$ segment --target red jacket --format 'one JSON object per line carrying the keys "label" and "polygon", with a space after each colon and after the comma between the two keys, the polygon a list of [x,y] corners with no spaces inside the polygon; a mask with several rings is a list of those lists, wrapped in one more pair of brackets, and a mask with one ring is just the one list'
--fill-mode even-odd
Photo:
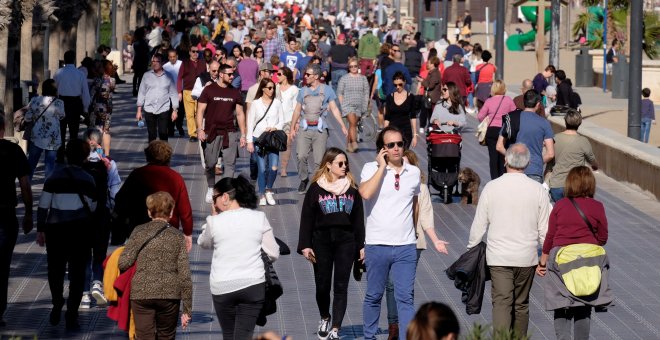
{"label": "red jacket", "polygon": [[455,63],[445,69],[442,75],[442,80],[443,84],[450,82],[454,82],[460,91],[461,96],[465,97],[468,93],[467,92],[468,87],[472,86],[472,84],[469,72],[466,68],[457,63]]}
{"label": "red jacket", "polygon": [[147,214],[146,197],[154,193],[161,191],[167,192],[174,198],[175,206],[170,224],[176,228],[182,227],[183,234],[187,236],[192,235],[193,225],[192,210],[185,181],[180,174],[168,166],[148,164],[148,165],[138,168],[131,172],[116,196],[115,212],[122,218],[127,217],[129,220],[131,229],[138,225],[149,222],[150,218]]}
{"label": "red jacket", "polygon": [[127,332],[129,331],[130,325],[130,295],[131,283],[137,267],[134,265],[118,276],[114,283],[114,287],[119,297],[116,305],[112,304],[108,307],[107,317],[117,322],[119,328]]}

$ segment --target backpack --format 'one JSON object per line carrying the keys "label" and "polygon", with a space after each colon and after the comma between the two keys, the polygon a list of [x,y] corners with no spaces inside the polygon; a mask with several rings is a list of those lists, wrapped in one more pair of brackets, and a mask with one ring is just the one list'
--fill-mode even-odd
{"label": "backpack", "polygon": [[323,106],[323,102],[325,98],[324,94],[325,86],[327,85],[321,84],[318,94],[314,95],[309,88],[304,88],[303,101],[302,110],[303,108],[303,115],[304,119],[308,122],[317,122],[321,116],[323,116],[326,110]]}
{"label": "backpack", "polygon": [[582,104],[581,98],[579,94],[571,89],[571,91],[569,95],[569,106],[574,109],[579,109],[579,108]]}

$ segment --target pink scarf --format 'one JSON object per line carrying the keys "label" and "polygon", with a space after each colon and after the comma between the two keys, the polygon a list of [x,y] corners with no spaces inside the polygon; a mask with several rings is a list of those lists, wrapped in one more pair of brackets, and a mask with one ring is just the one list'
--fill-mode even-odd
{"label": "pink scarf", "polygon": [[349,189],[350,185],[350,181],[345,177],[337,180],[333,182],[329,182],[326,177],[327,176],[322,176],[317,182],[320,187],[329,192],[333,194],[338,196],[343,194]]}

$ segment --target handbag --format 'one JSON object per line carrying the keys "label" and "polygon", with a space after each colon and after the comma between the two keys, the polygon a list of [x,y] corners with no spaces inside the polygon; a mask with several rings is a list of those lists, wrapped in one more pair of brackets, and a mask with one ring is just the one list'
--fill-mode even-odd
{"label": "handbag", "polygon": [[[479,143],[481,145],[486,145],[486,141],[485,139],[487,130],[490,126],[492,123],[492,121],[488,115],[478,126],[476,135]],[[497,113],[503,101],[504,97],[504,95],[498,105],[498,106],[493,115],[493,119]]]}
{"label": "handbag", "polygon": [[264,132],[257,138],[256,143],[261,149],[265,153],[266,151],[277,152],[287,151],[287,137],[286,133],[282,130],[273,130],[275,131]]}
{"label": "handbag", "polygon": [[[586,265],[582,265],[576,268],[570,265],[571,262],[578,259],[584,261],[593,258],[606,255],[605,249],[599,245],[579,243],[561,247],[557,253],[555,260],[559,266],[562,279],[568,291],[572,294],[578,297],[582,297],[591,295],[597,292],[600,286],[602,275],[602,271],[600,266],[594,264]],[[596,232],[584,213],[571,196],[569,199],[591,231],[594,236],[596,236]],[[561,266],[567,264],[565,271]]]}
{"label": "handbag", "polygon": [[32,130],[35,124],[45,113],[50,106],[56,99],[54,98],[44,109],[38,116],[37,118],[30,121],[25,121],[25,114],[27,110],[21,109],[14,113],[14,125],[17,126],[17,131],[23,132],[23,139],[27,141],[31,139]]}
{"label": "handbag", "polygon": [[425,109],[430,109],[433,107],[433,103],[428,90],[425,90],[425,92],[423,98],[423,105]]}
{"label": "handbag", "polygon": [[262,327],[265,325],[267,321],[266,316],[273,314],[277,311],[277,305],[276,301],[283,293],[283,288],[278,276],[270,259],[263,249],[261,251],[261,256],[264,263],[265,277],[265,299],[256,324]]}

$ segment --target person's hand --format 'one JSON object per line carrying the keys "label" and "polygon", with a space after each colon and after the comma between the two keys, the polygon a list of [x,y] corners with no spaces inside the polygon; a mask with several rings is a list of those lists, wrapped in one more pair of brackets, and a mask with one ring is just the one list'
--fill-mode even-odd
{"label": "person's hand", "polygon": [[211,85],[213,82],[211,81],[209,81],[205,83],[204,87]]}
{"label": "person's hand", "polygon": [[342,125],[342,131],[345,137],[346,136],[348,135],[348,131],[345,125]]}
{"label": "person's hand", "polygon": [[364,263],[365,257],[365,250],[363,247],[361,250],[360,248],[359,255],[359,261],[362,263]]}
{"label": "person's hand", "polygon": [[29,214],[27,214],[24,216],[22,226],[24,234],[28,234],[33,228],[33,218],[31,213]]}
{"label": "person's hand", "polygon": [[440,253],[444,254],[448,254],[448,249],[447,251],[446,245],[450,243],[439,239],[434,242],[434,246],[436,250]]}
{"label": "person's hand", "polygon": [[411,146],[412,148],[416,147],[417,143],[417,141],[418,135],[416,134],[412,136],[414,137],[413,138],[411,142]]}
{"label": "person's hand", "polygon": [[183,97],[182,94],[183,93],[178,93],[178,101],[181,102]]}
{"label": "person's hand", "polygon": [[439,127],[441,125],[439,120],[437,119],[436,119],[431,122],[431,123],[438,126]]}
{"label": "person's hand", "polygon": [[447,120],[446,125],[452,126],[455,126],[456,123],[453,121],[448,121]]}
{"label": "person's hand", "polygon": [[652,120],[652,124],[655,125],[656,125],[656,120]]}
{"label": "person's hand", "polygon": [[106,157],[102,157],[101,160],[108,171],[110,169],[112,165],[110,159],[109,159]]}
{"label": "person's hand", "polygon": [[247,143],[247,151],[251,153],[255,152],[254,151],[254,144],[252,143]]}
{"label": "person's hand", "polygon": [[543,266],[540,265],[542,264],[538,264],[536,269],[535,271],[537,275],[542,277],[545,276],[547,270],[545,265]]}
{"label": "person's hand", "polygon": [[387,150],[384,148],[380,150],[376,157],[377,164],[378,162],[378,167],[385,167],[387,164],[387,162],[385,158],[387,154]]}
{"label": "person's hand", "polygon": [[186,329],[188,325],[191,320],[191,316],[187,314],[182,314],[181,317],[181,321],[182,329]]}
{"label": "person's hand", "polygon": [[246,147],[247,142],[246,141],[246,137],[240,137],[239,142],[239,146],[242,148]]}
{"label": "person's hand", "polygon": [[138,121],[142,120],[142,113],[141,111],[137,111],[136,116],[136,120]]}
{"label": "person's hand", "polygon": [[175,109],[172,113],[171,118],[172,122],[176,121],[176,120],[178,116],[178,113]]}
{"label": "person's hand", "polygon": [[192,247],[192,235],[184,235],[185,241],[186,249],[188,253],[191,251]]}
{"label": "person's hand", "polygon": [[37,234],[36,241],[38,245],[42,247],[45,246],[46,242],[46,237],[44,232],[37,232]]}
{"label": "person's hand", "polygon": [[312,263],[316,263],[316,259],[314,251],[310,248],[306,248],[302,250],[302,253],[305,258]]}
{"label": "person's hand", "polygon": [[198,132],[197,137],[199,141],[204,142],[206,141],[207,137],[205,133],[202,129],[200,129],[196,132]]}
{"label": "person's hand", "polygon": [[296,126],[291,126],[290,133],[290,137],[292,141],[294,140],[297,133],[298,127]]}

